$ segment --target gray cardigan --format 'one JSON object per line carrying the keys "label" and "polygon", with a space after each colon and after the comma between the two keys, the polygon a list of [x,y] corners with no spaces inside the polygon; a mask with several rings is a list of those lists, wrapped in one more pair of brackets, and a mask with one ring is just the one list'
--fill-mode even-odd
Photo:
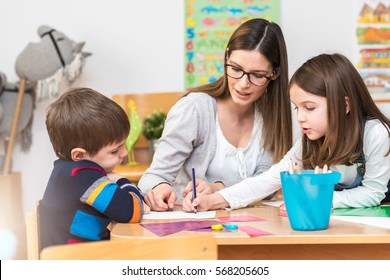
{"label": "gray cardigan", "polygon": [[[171,184],[175,189],[179,199],[183,197],[181,194],[183,189],[191,179],[192,167],[196,168],[196,177],[207,180],[206,175],[207,170],[215,154],[217,142],[216,127],[216,102],[215,98],[203,93],[192,93],[187,96],[180,99],[171,109],[168,114],[163,134],[158,143],[151,166],[146,171],[140,180],[138,185],[145,194],[158,184],[165,182]],[[260,164],[256,169],[256,175],[261,173],[268,169],[272,164],[272,156],[269,152],[265,152],[261,149],[262,152],[258,155]],[[221,170],[221,180],[227,187],[238,182],[226,182],[223,178],[223,170]]]}

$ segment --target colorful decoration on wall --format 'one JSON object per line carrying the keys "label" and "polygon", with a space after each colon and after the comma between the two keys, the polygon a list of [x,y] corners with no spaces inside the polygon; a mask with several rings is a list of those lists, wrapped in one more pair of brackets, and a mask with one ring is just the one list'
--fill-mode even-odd
{"label": "colorful decoration on wall", "polygon": [[280,0],[232,0],[228,1],[216,0],[186,0],[185,5],[185,88],[188,90],[194,87],[214,81],[222,75],[224,70],[224,50],[229,39],[234,30],[242,23],[250,19],[260,17],[280,24]]}
{"label": "colorful decoration on wall", "polygon": [[390,0],[361,0],[361,7],[358,15],[356,33],[358,48],[358,60],[357,65],[358,69],[374,99],[378,100],[390,100]]}

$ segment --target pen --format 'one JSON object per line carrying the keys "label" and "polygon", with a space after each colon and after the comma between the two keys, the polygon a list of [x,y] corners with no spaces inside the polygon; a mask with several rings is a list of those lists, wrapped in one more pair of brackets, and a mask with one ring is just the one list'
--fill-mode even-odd
{"label": "pen", "polygon": [[[193,201],[195,200],[197,196],[196,193],[196,189],[195,174],[195,170],[196,169],[192,168],[192,177],[193,193]],[[195,208],[194,212],[196,215],[197,211],[197,206],[193,207]]]}

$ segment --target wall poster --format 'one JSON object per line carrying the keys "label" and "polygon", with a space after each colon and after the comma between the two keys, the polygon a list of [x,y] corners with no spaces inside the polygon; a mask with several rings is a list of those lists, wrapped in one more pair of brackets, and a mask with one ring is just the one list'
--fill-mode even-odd
{"label": "wall poster", "polygon": [[357,43],[358,49],[357,54],[358,58],[357,67],[374,100],[378,102],[390,102],[390,0],[361,0],[360,10],[358,12],[356,32]]}
{"label": "wall poster", "polygon": [[234,30],[242,23],[250,19],[258,17],[266,19],[280,24],[280,0],[231,0],[227,1],[219,0],[185,0],[185,90],[214,81],[224,74],[224,50],[229,39]]}

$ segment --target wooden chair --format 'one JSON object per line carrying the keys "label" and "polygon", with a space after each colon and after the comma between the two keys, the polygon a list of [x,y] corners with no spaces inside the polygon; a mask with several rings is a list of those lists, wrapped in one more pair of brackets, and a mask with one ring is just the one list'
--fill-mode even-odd
{"label": "wooden chair", "polygon": [[105,241],[97,241],[67,245],[61,245],[44,248],[41,253],[41,260],[134,260],[217,260],[217,240],[211,235],[194,235],[189,236],[154,238],[136,237],[125,240]]}
{"label": "wooden chair", "polygon": [[[25,260],[27,257],[25,214],[23,213],[22,200],[23,195],[22,188],[21,177],[22,177],[20,172],[13,172],[7,175],[0,175],[0,205],[1,209],[0,216],[0,229],[3,229],[11,231],[12,235],[16,238],[17,242],[14,254],[11,259],[20,260]],[[3,249],[0,244],[0,253]]]}
{"label": "wooden chair", "polygon": [[27,213],[26,218],[26,223],[27,245],[27,256],[29,260],[39,260],[40,258],[40,245],[39,222],[39,200],[34,208],[34,209]]}
{"label": "wooden chair", "polygon": [[[133,100],[135,102],[137,113],[143,123],[144,118],[156,110],[160,110],[167,113],[176,102],[183,96],[184,92],[162,92],[160,93],[130,94],[116,94],[112,95],[112,99],[117,103],[125,110],[127,114],[129,113],[128,104],[129,100]],[[135,183],[137,183],[144,172],[149,166],[152,159],[150,153],[147,139],[142,134],[135,145],[135,160],[140,164],[136,166],[125,166],[127,165],[118,166],[114,171],[123,175]]]}

